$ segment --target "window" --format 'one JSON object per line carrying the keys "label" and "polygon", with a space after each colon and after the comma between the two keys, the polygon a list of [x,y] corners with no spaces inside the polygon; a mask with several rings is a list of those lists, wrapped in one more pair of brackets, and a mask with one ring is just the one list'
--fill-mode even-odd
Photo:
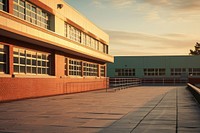
{"label": "window", "polygon": [[99,44],[99,51],[103,52],[103,45],[100,41]]}
{"label": "window", "polygon": [[0,43],[0,73],[7,73],[7,47],[5,45],[1,45]]}
{"label": "window", "polygon": [[104,44],[103,45],[103,52],[107,54],[108,54],[108,46]]}
{"label": "window", "polygon": [[37,25],[44,28],[49,29],[50,29],[49,19],[50,15],[41,9],[30,3],[26,1],[22,0],[14,0],[14,15],[29,22]]}
{"label": "window", "polygon": [[[98,64],[94,63],[87,62],[79,60],[73,59],[65,58],[65,75],[74,76],[98,76]],[[101,76],[105,76],[105,66],[101,66]]]}
{"label": "window", "polygon": [[164,76],[165,74],[165,69],[163,68],[148,68],[143,70],[144,74],[144,76]]}
{"label": "window", "polygon": [[14,15],[21,18],[21,19],[25,19],[25,2],[22,0],[14,0]]}
{"label": "window", "polygon": [[192,76],[200,76],[200,68],[189,68],[189,75]]}
{"label": "window", "polygon": [[13,52],[14,52],[13,59],[14,57],[14,71],[15,73],[28,74],[49,74],[50,59],[50,55],[45,53],[42,53],[34,51],[27,50],[19,48],[14,48]]}
{"label": "window", "polygon": [[7,11],[7,0],[0,0],[0,10],[5,11]]}
{"label": "window", "polygon": [[83,32],[82,32],[78,29],[75,27],[71,25],[66,22],[65,23],[64,33],[65,37],[66,37],[71,40],[84,45],[96,50],[100,51],[104,53],[108,54],[108,46],[104,44],[92,37]]}
{"label": "window", "polygon": [[83,63],[83,70],[84,76],[99,76],[97,75],[98,65],[97,64],[91,63],[85,63],[87,62]]}
{"label": "window", "polygon": [[82,62],[78,60],[70,59],[69,60],[69,75],[79,76],[83,75],[81,74],[82,70]]}
{"label": "window", "polygon": [[76,28],[75,27],[70,25],[67,23],[65,23],[65,36],[69,38],[69,39],[79,43],[81,43],[81,31]]}
{"label": "window", "polygon": [[105,66],[101,66],[100,69],[100,75],[103,77],[105,77]]}
{"label": "window", "polygon": [[184,68],[171,68],[171,75],[174,76],[179,76],[185,73],[186,73],[186,69]]}
{"label": "window", "polygon": [[125,68],[121,69],[115,69],[115,76],[120,76],[118,77],[122,76],[127,77],[135,76],[135,69],[131,68]]}
{"label": "window", "polygon": [[[26,9],[26,20],[30,22],[31,23],[37,24],[37,22],[36,20],[39,19],[41,20],[39,13],[38,15],[38,19],[37,16],[36,7],[33,5],[29,3],[26,3],[27,8]],[[39,27],[40,25],[40,23],[38,23]]]}

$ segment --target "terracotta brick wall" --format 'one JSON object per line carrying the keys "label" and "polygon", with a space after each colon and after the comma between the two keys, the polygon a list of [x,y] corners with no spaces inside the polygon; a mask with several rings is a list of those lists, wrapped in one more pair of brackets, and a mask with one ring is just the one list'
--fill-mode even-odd
{"label": "terracotta brick wall", "polygon": [[101,89],[105,89],[107,84],[106,79],[107,78],[96,78],[98,79],[92,78],[79,78],[81,79],[73,78],[0,78],[0,101],[7,101],[20,99],[37,97],[54,95],[65,94],[75,93]]}

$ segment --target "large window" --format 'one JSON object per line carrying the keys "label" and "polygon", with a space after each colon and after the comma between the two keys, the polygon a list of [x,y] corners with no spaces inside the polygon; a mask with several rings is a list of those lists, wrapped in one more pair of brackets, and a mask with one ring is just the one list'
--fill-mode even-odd
{"label": "large window", "polygon": [[144,76],[165,76],[165,72],[166,73],[164,68],[146,68],[148,69],[144,69]]}
{"label": "large window", "polygon": [[18,48],[14,48],[13,53],[14,51],[14,73],[29,74],[49,74],[50,59],[50,55],[46,53],[37,52],[35,51]]}
{"label": "large window", "polygon": [[[85,77],[90,76],[98,76],[98,64],[89,62],[87,62],[80,60],[73,59],[67,58],[65,58],[65,75],[70,76],[87,76]],[[102,67],[101,68],[101,74],[102,72],[101,76],[105,76],[105,66],[104,66]]]}
{"label": "large window", "polygon": [[120,69],[115,69],[115,76],[120,76],[118,77],[122,76],[127,77],[135,76],[135,69],[131,68],[124,68]]}
{"label": "large window", "polygon": [[189,75],[192,76],[200,76],[200,68],[189,68]]}
{"label": "large window", "polygon": [[7,0],[0,0],[0,10],[7,11]]}
{"label": "large window", "polygon": [[186,69],[184,68],[171,68],[171,75],[174,76],[179,76],[186,73]]}
{"label": "large window", "polygon": [[71,40],[72,40],[78,43],[82,44],[91,48],[102,52],[108,54],[108,47],[107,45],[102,43],[94,38],[85,33],[80,31],[80,30],[73,26],[65,22],[65,24],[64,35]]}
{"label": "large window", "polygon": [[98,65],[93,63],[85,63],[87,62],[83,63],[83,70],[84,76],[98,76],[97,73],[98,75],[97,71],[98,69]]}
{"label": "large window", "polygon": [[0,44],[0,73],[7,73],[7,47],[3,45]]}
{"label": "large window", "polygon": [[49,20],[50,15],[48,13],[32,4],[26,1],[22,0],[14,0],[14,15],[29,22],[37,25],[44,28],[49,29],[50,29]]}
{"label": "large window", "polygon": [[82,70],[82,62],[78,60],[69,59],[69,75],[79,76],[83,75],[81,74]]}

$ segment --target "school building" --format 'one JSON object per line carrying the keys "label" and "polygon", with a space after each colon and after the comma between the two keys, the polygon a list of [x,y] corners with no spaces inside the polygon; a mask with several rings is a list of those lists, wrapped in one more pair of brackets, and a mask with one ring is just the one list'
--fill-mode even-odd
{"label": "school building", "polygon": [[94,90],[106,88],[107,83],[106,70],[106,63],[113,62],[113,56],[109,55],[108,51],[109,49],[109,37],[107,34],[69,5],[63,0],[0,0],[0,101],[3,101],[43,96],[64,94]]}
{"label": "school building", "polygon": [[108,63],[107,73],[108,71],[108,77],[117,78],[140,78],[143,82],[144,83],[164,83],[162,82],[169,83],[181,83],[192,82],[192,84],[195,80],[195,83],[200,81],[199,79],[200,77],[200,56],[182,55],[184,56],[115,56],[114,59],[114,63]]}

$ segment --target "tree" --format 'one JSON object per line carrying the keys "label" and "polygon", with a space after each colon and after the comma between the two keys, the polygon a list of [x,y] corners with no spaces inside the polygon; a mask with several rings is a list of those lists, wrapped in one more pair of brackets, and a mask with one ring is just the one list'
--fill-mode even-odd
{"label": "tree", "polygon": [[190,53],[188,54],[193,55],[200,55],[200,43],[196,42],[196,45],[194,46],[195,48],[195,50],[191,50],[190,48]]}

